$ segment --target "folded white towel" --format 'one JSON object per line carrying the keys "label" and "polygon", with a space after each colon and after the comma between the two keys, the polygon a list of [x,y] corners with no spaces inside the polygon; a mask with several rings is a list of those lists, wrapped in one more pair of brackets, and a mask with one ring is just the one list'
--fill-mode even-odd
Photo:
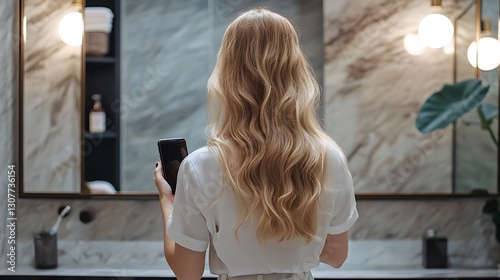
{"label": "folded white towel", "polygon": [[110,8],[103,7],[89,7],[85,8],[85,14],[88,15],[92,16],[94,15],[105,16],[103,17],[113,18],[114,15]]}
{"label": "folded white towel", "polygon": [[95,181],[91,181],[87,182],[87,185],[90,190],[91,194],[114,194],[117,192],[116,190],[110,182],[97,180]]}

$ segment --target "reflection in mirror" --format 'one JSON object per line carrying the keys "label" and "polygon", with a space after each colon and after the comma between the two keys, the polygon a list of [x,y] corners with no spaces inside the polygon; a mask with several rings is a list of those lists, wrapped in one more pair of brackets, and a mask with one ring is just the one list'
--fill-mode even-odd
{"label": "reflection in mirror", "polygon": [[[420,20],[437,9],[453,21],[470,5],[471,1],[442,1],[442,8],[431,8],[428,1],[385,1],[383,6],[371,2],[355,1],[325,1],[325,8],[325,111],[326,127],[329,134],[333,136],[344,149],[350,161],[349,166],[354,179],[356,194],[389,193],[396,194],[451,194],[453,190],[453,157],[471,157],[471,160],[461,162],[462,166],[456,166],[456,186],[460,193],[470,193],[471,189],[465,189],[459,185],[477,186],[478,180],[489,181],[480,184],[487,184],[492,192],[496,192],[497,168],[497,149],[487,143],[487,133],[476,140],[475,136],[480,129],[467,133],[471,141],[452,150],[453,132],[452,126],[426,134],[420,133],[415,126],[416,114],[426,99],[447,84],[453,83],[453,43],[437,49],[422,46],[416,35]],[[473,17],[462,21],[459,40],[474,37],[475,21]],[[460,66],[467,57],[460,42],[457,49]],[[492,21],[498,21],[498,9],[491,10]],[[475,73],[472,68],[467,66],[469,77]],[[471,145],[476,145],[476,151],[467,151]],[[480,164],[476,161],[483,157],[488,159]],[[498,87],[493,101],[498,102]],[[411,41],[411,34],[415,34],[417,40]],[[475,9],[471,7],[472,16]]]}
{"label": "reflection in mirror", "polygon": [[[345,150],[350,162],[350,170],[354,176],[356,194],[389,193],[449,194],[453,192],[452,157],[488,158],[487,162],[461,161],[455,172],[455,182],[475,187],[480,180],[488,185],[491,193],[496,193],[497,150],[489,142],[485,148],[483,140],[474,136],[481,132],[468,133],[471,142],[458,145],[456,151],[452,150],[453,131],[451,126],[432,133],[423,135],[415,129],[415,115],[427,97],[447,84],[452,84],[453,58],[453,43],[437,50],[420,46],[417,39],[412,46],[403,45],[403,38],[416,33],[420,19],[432,12],[436,12],[436,8],[431,9],[428,1],[386,1],[384,5],[377,6],[373,3],[366,2],[361,6],[355,6],[359,1],[325,1],[325,42],[331,42],[325,46],[325,101],[325,117],[328,131]],[[467,54],[462,51],[465,38],[474,38],[475,20],[467,15],[460,22],[459,38],[457,49],[459,53],[458,67],[470,77],[474,74],[470,65],[463,69]],[[472,4],[469,0],[445,1],[439,11],[453,21]],[[470,193],[472,189],[456,185],[456,193]],[[498,9],[490,10],[492,21],[498,21]],[[492,95],[492,102],[498,105],[498,87]],[[498,5],[498,1],[482,1],[494,5]],[[475,6],[470,9],[474,16]],[[367,10],[365,16],[360,10]],[[351,34],[342,37],[338,34]],[[493,84],[498,85],[497,79]]]}
{"label": "reflection in mirror", "polygon": [[156,192],[156,188],[152,182],[152,173],[154,162],[159,160],[156,142],[161,138],[185,137],[189,152],[207,144],[204,131],[207,124],[205,107],[207,81],[212,71],[223,34],[227,26],[240,11],[256,7],[265,6],[286,16],[301,30],[303,47],[321,83],[323,62],[322,43],[322,1],[283,1],[279,0],[265,1],[230,1],[220,0],[200,1],[196,0],[182,1],[168,1],[162,0],[142,1],[127,0],[121,1],[122,21],[121,71],[120,134],[121,147],[120,152],[120,183],[122,191],[143,191]]}
{"label": "reflection in mirror", "polygon": [[[80,159],[81,115],[81,85],[82,77],[81,52],[81,31],[79,44],[77,39],[76,46],[69,45],[62,40],[60,28],[68,24],[61,24],[67,15],[79,11],[81,6],[75,6],[71,0],[56,0],[52,1],[38,0],[24,0],[24,54],[22,62],[22,94],[22,135],[23,189],[25,193],[39,192],[62,193],[80,193],[81,171]],[[76,33],[82,24],[80,13],[79,23],[77,15],[75,29]]]}
{"label": "reflection in mirror", "polygon": [[[472,193],[470,192],[498,194],[498,147],[487,130],[481,128],[478,112],[475,108],[455,123],[455,193]],[[476,77],[475,69],[469,61],[466,54],[471,43],[475,41],[475,17],[475,4],[456,22],[457,42],[456,47],[457,63],[457,82]],[[482,28],[481,37],[488,36],[498,39],[499,0],[483,0],[481,9]],[[496,67],[489,71],[479,71],[479,78],[491,86],[489,91],[482,103],[489,104],[498,108],[499,100],[499,71]],[[494,139],[498,139],[498,118],[494,118],[491,126]],[[484,30],[485,26],[484,22],[488,20],[491,22],[489,30]]]}
{"label": "reflection in mirror", "polygon": [[[185,138],[190,152],[206,144],[204,130],[207,124],[205,111],[206,84],[212,70],[225,28],[239,12],[254,7],[264,6],[288,17],[300,31],[302,45],[322,88],[322,104],[318,113],[327,133],[337,141],[347,155],[357,194],[439,194],[468,193],[475,189],[483,189],[495,194],[497,186],[497,150],[484,130],[457,122],[455,134],[452,126],[427,134],[420,133],[415,126],[416,115],[425,100],[444,85],[453,83],[454,48],[457,54],[457,81],[474,77],[474,68],[467,62],[466,51],[475,33],[474,6],[467,10],[472,1],[443,1],[441,12],[454,22],[461,13],[466,12],[456,23],[456,48],[452,43],[438,50],[419,45],[417,32],[420,20],[433,11],[428,2],[419,0],[393,1],[338,0],[334,1],[282,0],[239,1],[221,0],[148,0],[85,0],[86,7],[108,7],[112,13],[103,12],[112,25],[86,21],[85,93],[80,92],[80,47],[69,47],[53,34],[66,9],[71,9],[71,0],[25,0],[33,7],[41,6],[52,16],[27,17],[27,28],[40,21],[44,23],[37,37],[41,43],[33,44],[27,32],[24,81],[25,89],[25,127],[25,166],[32,170],[39,168],[36,173],[25,172],[27,190],[39,192],[78,192],[80,173],[79,148],[79,132],[84,131],[84,193],[103,194],[157,194],[152,180],[154,164],[159,158],[156,142],[162,138]],[[484,16],[491,17],[493,34],[498,30],[498,0],[485,0]],[[486,102],[498,104],[498,71],[480,73],[493,86]],[[92,124],[91,112],[105,112],[105,119],[98,129]],[[63,73],[49,76],[42,65],[60,65],[50,73],[60,69]],[[498,121],[492,124],[498,139]],[[49,59],[64,58],[64,63]],[[85,103],[80,107],[80,93]],[[91,19],[98,21],[95,11]]]}
{"label": "reflection in mirror", "polygon": [[[325,1],[325,16],[333,20],[327,21],[325,36],[325,54],[325,115],[327,132],[335,138],[346,153],[355,185],[355,191],[359,194],[384,193],[440,193],[451,194],[451,148],[452,136],[450,128],[424,135],[415,128],[416,115],[425,98],[451,80],[452,65],[451,56],[440,49],[413,46],[412,51],[405,49],[404,38],[415,34],[419,43],[417,32],[420,20],[432,12],[429,1],[386,1],[384,5],[377,6],[371,1],[342,1],[345,6],[340,10],[338,1]],[[443,1],[443,13],[450,18],[459,13],[462,4],[448,5]],[[372,19],[363,26],[359,26],[367,17]],[[336,34],[351,34],[345,37]]]}

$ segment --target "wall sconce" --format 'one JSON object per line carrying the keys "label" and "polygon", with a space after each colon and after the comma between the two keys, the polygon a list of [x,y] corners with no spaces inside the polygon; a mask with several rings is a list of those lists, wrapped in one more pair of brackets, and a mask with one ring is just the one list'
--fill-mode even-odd
{"label": "wall sconce", "polygon": [[500,41],[492,37],[491,30],[491,24],[489,19],[485,19],[482,23],[481,33],[480,38],[477,44],[478,48],[475,41],[470,44],[467,51],[467,58],[470,64],[474,67],[476,67],[476,58],[479,62],[478,69],[485,71],[489,71],[494,69],[498,67],[500,63]]}
{"label": "wall sconce", "polygon": [[72,12],[64,16],[61,21],[59,25],[59,33],[61,40],[65,43],[70,46],[81,46],[82,44],[83,29],[84,29],[83,21],[83,17],[81,12],[82,6],[81,0],[74,0],[72,6],[78,9],[78,12]]}
{"label": "wall sconce", "polygon": [[434,12],[424,17],[421,21],[418,28],[418,34],[420,39],[427,47],[432,48],[441,48],[449,44],[453,37],[454,33],[454,28],[453,24],[449,18],[445,16],[438,12],[442,9],[442,0],[431,0],[431,5]]}

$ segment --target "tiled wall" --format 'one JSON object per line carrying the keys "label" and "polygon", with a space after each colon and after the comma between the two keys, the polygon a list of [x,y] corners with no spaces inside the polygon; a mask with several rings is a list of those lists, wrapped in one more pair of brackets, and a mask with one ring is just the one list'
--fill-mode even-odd
{"label": "tiled wall", "polygon": [[[392,200],[358,201],[360,218],[351,231],[350,255],[344,269],[355,267],[371,268],[418,267],[421,262],[421,237],[427,228],[435,228],[438,234],[449,238],[449,251],[451,266],[456,267],[492,267],[496,262],[499,250],[494,239],[494,227],[490,217],[481,213],[485,199],[471,199],[469,200],[420,200],[398,201]],[[158,201],[130,201],[31,199],[23,199],[19,201],[18,254],[21,264],[31,264],[33,259],[32,233],[43,228],[47,229],[56,219],[58,207],[69,203],[74,209],[61,225],[59,233],[59,265],[115,266],[142,267],[165,265],[162,246],[162,224]],[[0,61],[4,67],[0,68],[0,85],[8,90],[2,92],[0,128],[5,135],[12,135],[13,106],[5,106],[4,103],[12,102],[17,93],[14,75],[16,60],[12,59],[15,49],[7,49],[2,45],[0,52]],[[15,1],[0,1],[0,18],[8,24],[0,24],[0,38],[9,38],[7,34],[12,32]],[[8,158],[13,158],[14,137],[2,138],[1,153]],[[79,213],[85,210],[95,213],[95,220],[85,225],[79,221]],[[1,251],[0,262],[4,265],[6,239],[2,238],[0,247]],[[0,217],[4,221],[5,210],[4,203],[0,202]],[[5,193],[5,184],[0,183],[0,191]],[[6,181],[3,170],[0,179]]]}

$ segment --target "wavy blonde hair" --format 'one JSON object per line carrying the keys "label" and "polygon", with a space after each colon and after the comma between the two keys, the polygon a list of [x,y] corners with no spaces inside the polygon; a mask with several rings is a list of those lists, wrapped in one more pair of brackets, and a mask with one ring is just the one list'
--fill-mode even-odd
{"label": "wavy blonde hair", "polygon": [[251,217],[258,221],[257,236],[260,241],[275,237],[280,241],[301,237],[309,243],[315,236],[317,228],[317,205],[325,183],[325,160],[328,144],[331,140],[324,132],[316,118],[316,109],[319,103],[319,88],[300,46],[298,35],[292,24],[284,17],[260,7],[243,13],[229,25],[224,35],[216,64],[208,83],[207,110],[209,125],[207,130],[209,138],[208,144],[216,153],[228,182],[244,210],[234,231],[236,235],[240,226]]}

